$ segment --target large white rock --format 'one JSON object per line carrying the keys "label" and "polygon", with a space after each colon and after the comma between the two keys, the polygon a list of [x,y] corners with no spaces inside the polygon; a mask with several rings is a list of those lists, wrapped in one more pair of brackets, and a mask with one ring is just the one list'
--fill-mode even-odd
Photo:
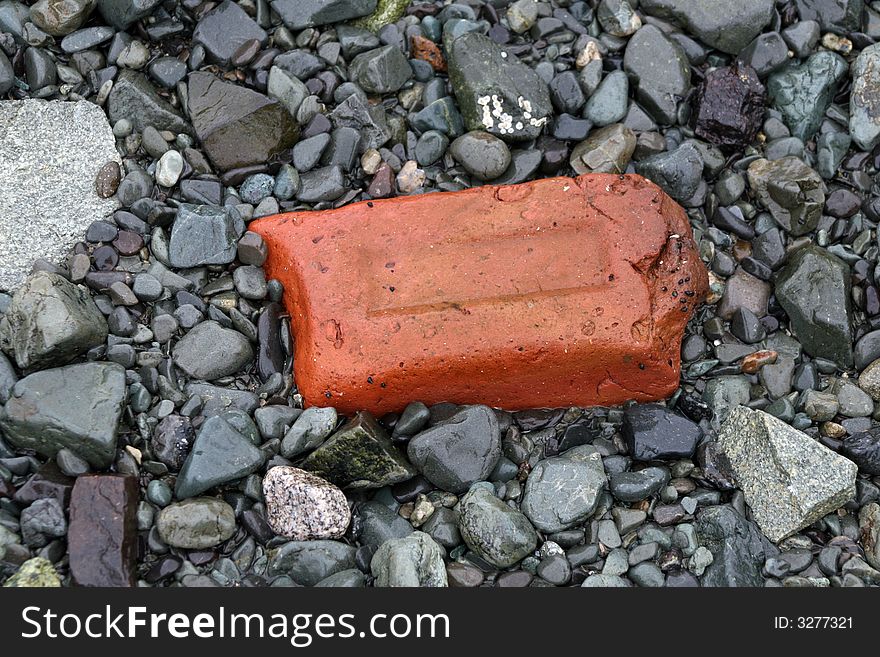
{"label": "large white rock", "polygon": [[800,431],[762,411],[739,406],[732,410],[718,432],[718,445],[729,460],[738,485],[742,489],[755,521],[763,533],[774,542],[778,542],[839,508],[855,495],[856,464],[830,450]]}
{"label": "large white rock", "polygon": [[87,101],[74,102],[27,100],[0,102],[0,290],[12,291],[25,280],[34,260],[41,258],[60,264],[74,243],[82,238],[89,223],[109,216],[119,206],[115,198],[103,199],[96,194],[95,181],[98,170],[111,160],[121,164],[111,128],[102,109]]}

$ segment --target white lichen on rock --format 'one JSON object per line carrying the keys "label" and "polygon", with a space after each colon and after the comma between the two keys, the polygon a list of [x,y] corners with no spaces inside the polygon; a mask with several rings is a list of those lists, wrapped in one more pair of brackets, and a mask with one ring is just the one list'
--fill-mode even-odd
{"label": "white lichen on rock", "polygon": [[[526,127],[522,120],[514,122],[514,116],[504,110],[503,105],[504,99],[495,94],[478,97],[477,102],[481,109],[481,121],[486,130],[490,130],[497,126],[497,130],[502,134],[513,134],[517,131],[521,131]],[[540,127],[547,123],[548,117],[536,118],[532,117],[532,106],[529,100],[519,96],[517,102],[523,119],[533,126]]]}

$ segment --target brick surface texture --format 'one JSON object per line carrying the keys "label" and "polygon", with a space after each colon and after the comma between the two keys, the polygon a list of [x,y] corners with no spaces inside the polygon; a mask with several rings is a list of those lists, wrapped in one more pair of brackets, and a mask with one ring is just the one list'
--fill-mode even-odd
{"label": "brick surface texture", "polygon": [[363,202],[334,210],[286,213],[257,221],[249,225],[269,243],[268,275],[282,281],[296,341],[295,380],[308,405],[333,406],[345,413],[363,409],[379,414],[402,409],[409,401],[479,403],[510,409],[618,404],[626,400],[659,400],[674,392],[679,382],[680,344],[685,324],[707,291],[707,271],[699,258],[685,212],[657,186],[637,175],[587,175],[576,178],[552,178],[516,185]]}

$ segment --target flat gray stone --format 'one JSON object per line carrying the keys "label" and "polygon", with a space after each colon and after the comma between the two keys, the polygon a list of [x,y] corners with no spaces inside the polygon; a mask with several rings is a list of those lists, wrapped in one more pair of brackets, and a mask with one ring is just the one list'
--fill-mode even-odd
{"label": "flat gray stone", "polygon": [[639,9],[649,15],[673,21],[701,40],[705,44],[729,54],[736,55],[757,36],[773,17],[774,4],[773,0],[730,0],[724,3],[710,1],[688,0],[642,0],[639,5]]}
{"label": "flat gray stone", "polygon": [[103,344],[108,332],[107,324],[88,292],[54,273],[39,271],[31,275],[16,292],[6,313],[0,316],[0,348],[14,358],[19,368],[23,370],[31,370],[65,363],[91,348]]}
{"label": "flat gray stone", "polygon": [[176,481],[175,493],[178,499],[193,497],[221,484],[238,480],[256,471],[262,464],[265,457],[263,452],[225,420],[216,416],[210,418],[202,425]]}
{"label": "flat gray stone", "polygon": [[206,264],[228,264],[234,260],[237,249],[237,241],[245,231],[245,225],[237,210],[232,207],[216,207],[204,205],[180,204],[170,237],[168,258],[173,267],[188,268]]}
{"label": "flat gray stone", "polygon": [[326,540],[315,540],[313,541],[291,541],[268,553],[269,561],[268,572],[270,576],[288,575],[297,583],[306,586],[312,586],[334,574],[355,568],[355,548],[340,541]]}
{"label": "flat gray stone", "polygon": [[101,168],[110,161],[121,164],[110,125],[102,109],[89,101],[71,102],[27,100],[0,102],[0,180],[5,181],[0,187],[0,290],[13,290],[24,281],[34,260],[40,258],[59,264],[92,222],[108,217],[119,205],[114,198],[99,198],[95,188],[95,179]]}
{"label": "flat gray stone", "polygon": [[607,480],[600,453],[593,446],[585,445],[571,449],[560,456],[539,461],[530,473],[526,483],[521,508],[533,525],[543,532],[550,533],[561,531],[586,520],[595,510],[599,495],[606,485]]}
{"label": "flat gray stone", "polygon": [[91,362],[37,372],[18,381],[13,388],[9,401],[0,410],[0,427],[6,439],[17,447],[33,450],[52,458],[61,448],[67,448],[96,467],[106,467],[111,463],[115,454],[117,429],[125,398],[125,370],[118,364]]}
{"label": "flat gray stone", "polygon": [[253,360],[254,354],[250,343],[245,336],[231,329],[224,328],[214,321],[206,321],[197,325],[178,341],[173,350],[173,360],[189,377],[205,380],[212,380],[236,373]]}
{"label": "flat gray stone", "polygon": [[376,8],[377,0],[272,0],[271,5],[273,10],[278,13],[287,28],[296,31],[306,28],[339,22],[371,14]]}
{"label": "flat gray stone", "polygon": [[718,434],[718,444],[729,460],[736,479],[761,531],[775,543],[839,508],[855,496],[855,479],[858,469],[854,463],[830,450],[808,436],[766,413],[740,406],[730,411]]}
{"label": "flat gray stone", "polygon": [[108,23],[119,29],[123,29],[151,13],[156,6],[160,4],[162,0],[97,0],[98,10]]}

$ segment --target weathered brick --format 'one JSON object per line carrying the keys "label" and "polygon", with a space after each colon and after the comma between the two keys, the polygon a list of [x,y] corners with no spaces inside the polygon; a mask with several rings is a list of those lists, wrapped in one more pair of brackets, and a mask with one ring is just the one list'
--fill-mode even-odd
{"label": "weathered brick", "polygon": [[707,291],[707,272],[699,258],[685,212],[657,186],[638,176],[586,175],[575,179],[553,178],[517,185],[363,202],[335,210],[281,214],[252,223],[248,228],[262,235],[269,247],[268,274],[282,281],[296,337],[295,383],[309,405],[332,405],[344,412],[366,409],[376,413],[400,410],[408,401],[482,403],[512,409],[551,406],[617,404],[628,399],[653,400],[667,396],[678,386],[681,338],[686,321]]}
{"label": "weathered brick", "polygon": [[70,570],[74,583],[81,586],[116,587],[129,587],[135,585],[134,568],[137,544],[137,531],[136,512],[138,501],[138,486],[135,477],[114,475],[88,475],[77,478],[71,497],[68,542]]}

